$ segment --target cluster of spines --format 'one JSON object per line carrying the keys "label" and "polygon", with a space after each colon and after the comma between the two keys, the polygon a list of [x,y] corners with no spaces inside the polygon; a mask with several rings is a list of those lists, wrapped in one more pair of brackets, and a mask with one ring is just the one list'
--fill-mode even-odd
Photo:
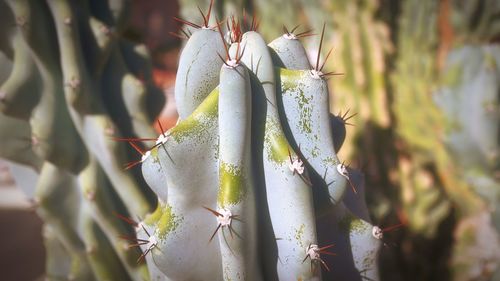
{"label": "cluster of spines", "polygon": [[298,39],[316,35],[316,34],[311,32],[313,32],[313,29],[306,30],[296,34],[294,33],[300,26],[300,24],[294,27],[289,31],[287,27],[284,24],[282,28],[284,33],[283,36],[284,36],[288,39]]}

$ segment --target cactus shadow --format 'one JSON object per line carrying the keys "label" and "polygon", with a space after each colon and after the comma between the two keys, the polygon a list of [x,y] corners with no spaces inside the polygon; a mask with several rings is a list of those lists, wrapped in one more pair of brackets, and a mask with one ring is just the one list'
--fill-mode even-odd
{"label": "cactus shadow", "polygon": [[272,61],[274,66],[278,67],[282,67],[284,68],[285,66],[283,62],[279,56],[276,52],[275,50],[270,47],[268,47],[268,50],[271,55]]}
{"label": "cactus shadow", "polygon": [[267,199],[264,168],[263,163],[263,154],[266,116],[268,104],[262,84],[254,73],[249,71],[252,90],[252,153],[254,161],[253,166],[255,194],[257,205],[258,229],[260,257],[260,265],[267,280],[273,281],[278,279],[277,269],[276,265],[278,261],[278,250],[276,240],[271,221]]}
{"label": "cactus shadow", "polygon": [[332,136],[334,145],[334,149],[337,154],[344,142],[346,137],[346,125],[342,117],[334,115],[335,114],[330,113],[330,125],[332,129]]}
{"label": "cactus shadow", "polygon": [[364,281],[360,273],[355,266],[351,248],[351,241],[349,235],[349,231],[342,229],[340,224],[334,207],[331,211],[317,219],[318,242],[320,247],[332,244],[336,245],[330,250],[337,256],[323,255],[321,257],[328,266],[330,270],[322,269],[322,274],[323,280]]}
{"label": "cactus shadow", "polygon": [[363,220],[371,223],[369,212],[366,202],[365,197],[365,191],[364,176],[362,172],[354,169],[348,168],[349,173],[351,181],[355,187],[358,193],[351,192],[351,190],[346,190],[343,200],[346,207],[357,217]]}

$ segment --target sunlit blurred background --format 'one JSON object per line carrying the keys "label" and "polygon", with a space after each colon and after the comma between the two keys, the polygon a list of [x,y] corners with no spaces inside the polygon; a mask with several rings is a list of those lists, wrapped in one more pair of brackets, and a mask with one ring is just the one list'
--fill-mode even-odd
{"label": "sunlit blurred background", "polygon": [[[312,62],[318,56],[319,34],[326,23],[325,39],[321,53],[322,58],[333,48],[325,69],[341,74],[330,78],[331,100],[330,109],[333,114],[351,116],[340,158],[364,173],[366,196],[373,222],[384,227],[403,225],[386,233],[380,259],[381,280],[500,280],[499,268],[500,250],[498,235],[500,228],[500,211],[496,208],[500,199],[499,127],[500,113],[500,0],[273,0],[216,0],[214,12],[219,19],[232,15],[249,21],[254,13],[260,23],[259,30],[268,42],[282,34],[283,26],[317,34],[302,39]],[[173,90],[178,57],[183,41],[170,33],[180,34],[182,26],[172,18],[179,17],[201,22],[197,6],[207,7],[209,0],[134,0],[125,37],[144,42],[152,54],[154,83],[164,91],[167,102],[159,118],[166,128],[172,127],[177,120]],[[28,177],[25,182],[15,182],[12,174],[22,168],[0,159],[0,280],[42,280],[44,271],[44,251],[41,234],[41,222],[33,211],[29,197],[15,185],[30,185]]]}

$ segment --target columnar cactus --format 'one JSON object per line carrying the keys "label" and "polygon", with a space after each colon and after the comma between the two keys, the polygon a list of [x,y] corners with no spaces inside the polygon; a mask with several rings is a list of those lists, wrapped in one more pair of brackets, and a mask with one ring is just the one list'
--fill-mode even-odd
{"label": "columnar cactus", "polygon": [[0,1],[1,25],[0,61],[2,65],[0,79],[0,130],[2,145],[0,156],[28,166],[40,174],[34,199],[38,213],[46,223],[45,235],[48,251],[46,275],[49,280],[148,280],[150,275],[145,264],[137,262],[141,255],[140,250],[128,249],[128,243],[119,237],[134,231],[125,223],[112,214],[130,214],[143,217],[154,209],[156,200],[141,177],[122,168],[133,153],[126,143],[116,142],[115,138],[136,135],[154,135],[151,124],[164,103],[164,95],[153,86],[148,55],[144,46],[127,40],[122,35],[128,13],[129,1],[9,1]]}
{"label": "columnar cactus", "polygon": [[[327,78],[335,74],[323,72],[324,64],[319,59],[311,66],[299,38],[309,33],[288,31],[268,45],[257,31],[258,24],[254,20],[245,34],[237,19],[229,19],[224,33],[222,23],[210,21],[211,5],[201,25],[185,22],[194,28],[180,57],[176,88],[180,119],[176,126],[154,138],[151,124],[161,104],[161,98],[152,86],[149,65],[143,48],[121,38],[129,1],[46,1],[9,1],[1,2],[4,24],[1,59],[6,64],[1,76],[1,133],[9,147],[1,151],[3,156],[31,167],[40,174],[35,197],[39,215],[47,222],[44,233],[48,250],[47,275],[48,279],[103,280],[284,280],[378,279],[377,258],[383,231],[369,223],[360,173],[347,167],[336,157],[346,130],[332,131]],[[129,160],[134,150],[141,159]],[[318,50],[323,43],[324,28]]]}
{"label": "columnar cactus", "polygon": [[[151,149],[143,153],[141,161],[143,176],[160,200],[156,211],[139,223],[138,240],[144,249],[150,270],[161,280],[320,280],[369,278],[378,281],[377,257],[383,230],[370,224],[363,196],[363,187],[351,176],[358,173],[350,169],[340,161],[334,148],[335,134],[332,130],[329,109],[329,93],[326,79],[335,73],[325,73],[319,59],[311,66],[297,35],[288,31],[268,45],[259,33],[255,21],[244,34],[237,19],[228,20],[228,30],[222,32],[222,23],[211,24],[208,12],[202,26],[185,22],[195,28],[182,51],[177,75],[176,94],[181,112],[178,124],[160,135]],[[132,145],[138,140],[130,139]]]}

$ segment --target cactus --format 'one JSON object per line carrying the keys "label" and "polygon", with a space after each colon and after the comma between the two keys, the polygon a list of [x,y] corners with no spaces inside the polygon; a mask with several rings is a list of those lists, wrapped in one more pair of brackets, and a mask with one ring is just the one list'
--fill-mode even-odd
{"label": "cactus", "polygon": [[[180,100],[180,119],[177,125],[160,135],[151,149],[143,152],[140,160],[144,177],[160,200],[156,211],[139,222],[138,237],[155,272],[162,272],[164,280],[200,279],[223,280],[243,279],[248,280],[321,280],[363,278],[378,280],[377,257],[381,235],[380,229],[369,223],[362,187],[354,184],[353,172],[339,160],[334,145],[336,137],[330,126],[329,95],[326,79],[336,73],[323,73],[323,65],[318,60],[312,69],[297,35],[288,31],[268,45],[256,29],[258,24],[253,20],[247,32],[242,33],[240,23],[233,17],[228,20],[229,31],[223,32],[220,23],[209,26],[209,11],[202,26],[179,20],[195,28],[181,53],[177,76],[176,95]],[[214,63],[214,55],[220,57]],[[130,139],[131,144],[138,140]]]}
{"label": "cactus", "polygon": [[0,1],[2,42],[0,48],[2,66],[0,78],[0,131],[2,142],[0,156],[27,166],[39,174],[34,200],[38,214],[46,223],[44,234],[48,250],[46,275],[49,280],[149,280],[148,266],[137,262],[142,253],[137,249],[127,250],[128,243],[119,237],[133,233],[133,229],[126,223],[119,220],[113,214],[128,214],[143,217],[155,208],[155,199],[138,172],[132,173],[123,169],[123,164],[131,160],[135,152],[124,143],[114,141],[114,138],[135,135],[155,135],[151,124],[164,103],[164,95],[152,85],[151,69],[143,46],[123,37],[130,1]]}

